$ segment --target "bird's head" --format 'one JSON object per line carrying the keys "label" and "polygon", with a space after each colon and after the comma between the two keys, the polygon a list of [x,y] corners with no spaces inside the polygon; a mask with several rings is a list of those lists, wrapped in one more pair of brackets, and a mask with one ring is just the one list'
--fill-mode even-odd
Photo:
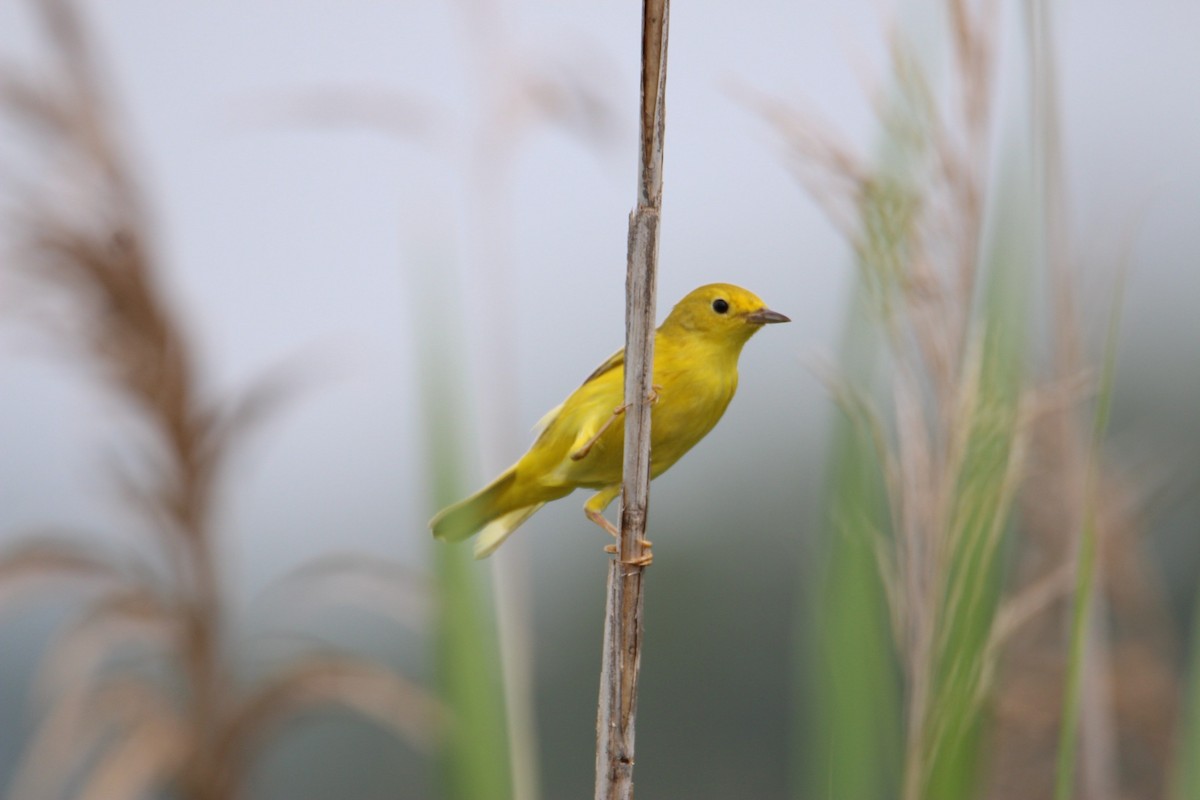
{"label": "bird's head", "polygon": [[673,330],[684,331],[716,341],[728,342],[739,347],[765,324],[789,322],[789,318],[768,308],[760,298],[748,290],[729,284],[717,283],[698,287],[676,304],[660,328],[665,332]]}

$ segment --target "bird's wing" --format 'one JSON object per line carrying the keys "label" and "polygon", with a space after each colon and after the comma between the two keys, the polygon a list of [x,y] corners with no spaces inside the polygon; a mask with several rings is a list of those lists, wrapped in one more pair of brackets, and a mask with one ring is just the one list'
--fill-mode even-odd
{"label": "bird's wing", "polygon": [[583,384],[585,385],[606,373],[624,364],[625,356],[624,348],[621,348],[611,356],[597,368],[584,380]]}
{"label": "bird's wing", "polygon": [[[624,361],[624,348],[617,351],[607,359],[588,376],[581,385],[586,385],[601,376],[623,365]],[[558,416],[565,405],[565,401],[546,412],[533,427],[532,431],[536,439],[540,437],[550,426]]]}
{"label": "bird's wing", "polygon": [[564,403],[563,402],[551,409],[538,420],[533,427],[532,432],[535,438],[540,436],[550,425],[562,410]]}

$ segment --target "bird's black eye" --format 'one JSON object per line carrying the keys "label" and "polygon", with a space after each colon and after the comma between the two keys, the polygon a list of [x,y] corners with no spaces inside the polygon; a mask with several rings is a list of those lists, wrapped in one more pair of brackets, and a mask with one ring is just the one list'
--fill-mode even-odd
{"label": "bird's black eye", "polygon": [[715,312],[719,314],[725,314],[729,308],[729,303],[720,297],[712,302],[712,307]]}

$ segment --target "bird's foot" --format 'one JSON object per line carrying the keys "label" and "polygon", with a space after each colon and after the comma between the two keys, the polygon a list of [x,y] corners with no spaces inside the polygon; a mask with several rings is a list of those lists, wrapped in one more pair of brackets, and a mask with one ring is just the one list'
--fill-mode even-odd
{"label": "bird's foot", "polygon": [[[619,555],[620,530],[607,520],[599,510],[585,508],[586,517],[619,541],[608,545],[603,549],[607,553],[613,555]],[[645,552],[640,556],[630,559],[621,559],[620,563],[631,566],[645,567],[650,565],[654,559],[651,552],[652,542],[645,538],[640,538],[639,543]]]}
{"label": "bird's foot", "polygon": [[[645,551],[642,555],[631,559],[621,559],[620,563],[630,566],[646,567],[652,564],[653,560],[653,555],[650,551],[652,546],[652,542],[643,538],[638,541]],[[618,544],[611,544],[604,548],[605,552],[612,555],[619,555]]]}
{"label": "bird's foot", "polygon": [[633,559],[623,560],[619,562],[625,565],[644,568],[650,566],[653,562],[653,556],[651,552],[646,552],[641,556]]}
{"label": "bird's foot", "polygon": [[585,514],[590,521],[599,526],[615,538],[620,539],[620,531],[610,522],[606,519],[600,511],[585,508]]}

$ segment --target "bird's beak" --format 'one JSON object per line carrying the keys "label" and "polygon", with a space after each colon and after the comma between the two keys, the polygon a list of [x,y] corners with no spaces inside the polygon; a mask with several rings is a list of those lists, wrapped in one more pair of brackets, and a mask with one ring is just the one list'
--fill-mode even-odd
{"label": "bird's beak", "polygon": [[766,308],[745,314],[745,318],[748,323],[759,325],[777,323],[782,323],[791,322],[790,318],[780,313]]}

